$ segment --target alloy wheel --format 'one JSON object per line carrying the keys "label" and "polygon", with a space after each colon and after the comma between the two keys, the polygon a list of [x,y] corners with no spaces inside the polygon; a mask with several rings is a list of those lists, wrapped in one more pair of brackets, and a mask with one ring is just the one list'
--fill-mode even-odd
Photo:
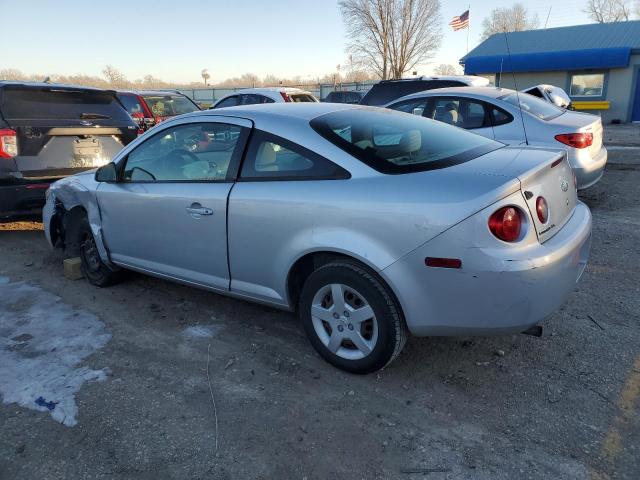
{"label": "alloy wheel", "polygon": [[313,299],[311,307],[311,316],[314,329],[319,339],[328,350],[339,357],[349,360],[359,360],[370,354],[375,347],[378,337],[378,326],[374,312],[368,301],[356,290],[344,284],[334,283],[326,285],[317,291]]}

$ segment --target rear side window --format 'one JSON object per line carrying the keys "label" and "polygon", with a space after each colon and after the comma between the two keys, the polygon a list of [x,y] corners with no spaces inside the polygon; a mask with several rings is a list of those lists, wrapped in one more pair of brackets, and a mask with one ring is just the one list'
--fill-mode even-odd
{"label": "rear side window", "polygon": [[349,178],[348,172],[332,162],[299,145],[293,143],[280,137],[258,130],[253,133],[242,169],[241,178],[245,180],[281,180],[326,179]]}
{"label": "rear side window", "polygon": [[186,97],[179,95],[149,96],[146,95],[142,96],[155,117],[175,116],[199,110],[198,107]]}
{"label": "rear side window", "polygon": [[512,93],[498,98],[518,107],[520,106],[521,110],[529,113],[542,120],[550,120],[560,115],[565,111],[546,101],[525,93]]}
{"label": "rear side window", "polygon": [[123,94],[118,96],[120,101],[130,115],[139,114],[144,114],[144,110],[136,95]]}
{"label": "rear side window", "polygon": [[316,100],[312,95],[306,94],[292,94],[288,96],[290,97],[292,102],[316,102]]}
{"label": "rear side window", "polygon": [[497,126],[506,124],[511,122],[513,119],[512,115],[505,111],[497,107],[491,106],[491,112],[492,122],[493,126]]}
{"label": "rear side window", "polygon": [[385,105],[394,100],[407,95],[431,89],[464,86],[465,84],[459,81],[439,80],[410,80],[408,81],[386,82],[381,82],[373,86],[364,97],[360,103],[364,105],[369,105],[376,106]]}
{"label": "rear side window", "polygon": [[470,160],[502,147],[502,144],[478,135],[412,115],[385,110],[361,109],[354,109],[335,112],[315,118],[310,123],[313,129],[330,142],[371,167],[383,173],[398,174],[444,168]]}
{"label": "rear side window", "polygon": [[14,120],[25,119],[78,120],[82,119],[89,120],[97,124],[102,120],[110,119],[131,122],[130,117],[120,104],[113,93],[100,91],[90,91],[47,88],[13,88],[9,86],[3,89],[2,113],[5,118]]}

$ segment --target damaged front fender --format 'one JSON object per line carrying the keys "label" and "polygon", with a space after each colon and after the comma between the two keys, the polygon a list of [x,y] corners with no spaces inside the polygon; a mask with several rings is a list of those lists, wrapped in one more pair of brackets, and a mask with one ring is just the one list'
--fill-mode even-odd
{"label": "damaged front fender", "polygon": [[108,250],[104,243],[102,232],[100,211],[96,195],[99,184],[94,178],[94,171],[68,177],[53,183],[47,193],[47,199],[43,211],[43,220],[45,235],[52,248],[62,247],[68,255],[76,257],[79,253],[81,238],[81,225],[86,218],[94,238],[100,256],[105,265],[114,270],[119,269],[111,262]]}

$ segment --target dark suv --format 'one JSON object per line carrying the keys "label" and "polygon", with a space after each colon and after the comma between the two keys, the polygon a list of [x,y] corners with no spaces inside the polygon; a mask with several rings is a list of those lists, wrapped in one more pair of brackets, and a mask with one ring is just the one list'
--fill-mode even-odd
{"label": "dark suv", "polygon": [[124,146],[136,138],[138,127],[117,99],[114,92],[91,88],[57,84],[0,81],[0,220],[26,215],[38,214],[45,201],[45,192],[50,183],[60,178],[105,164]]}
{"label": "dark suv", "polygon": [[427,77],[423,76],[409,79],[385,80],[373,85],[359,104],[373,106],[383,106],[396,99],[410,94],[432,89],[453,87],[470,86],[489,86],[489,81],[483,77],[459,75],[460,76],[433,76]]}

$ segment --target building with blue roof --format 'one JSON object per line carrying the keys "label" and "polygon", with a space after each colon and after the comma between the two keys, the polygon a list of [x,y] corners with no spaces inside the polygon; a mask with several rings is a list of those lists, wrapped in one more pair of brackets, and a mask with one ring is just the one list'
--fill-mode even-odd
{"label": "building with blue roof", "polygon": [[640,122],[640,20],[614,23],[594,24],[506,33],[493,35],[476,47],[460,60],[466,74],[486,76],[501,87],[523,90],[539,84],[549,84],[564,88],[569,95],[576,109],[598,113],[603,117],[603,121]]}

